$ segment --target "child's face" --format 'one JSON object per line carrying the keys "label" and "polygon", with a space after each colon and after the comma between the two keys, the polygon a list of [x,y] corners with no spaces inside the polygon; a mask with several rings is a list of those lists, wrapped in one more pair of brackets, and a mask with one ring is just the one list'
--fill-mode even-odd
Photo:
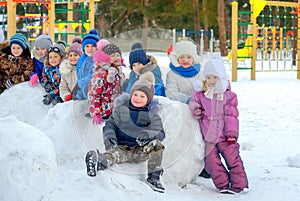
{"label": "child's face", "polygon": [[88,44],[86,45],[85,45],[84,49],[87,56],[92,57],[97,48],[95,48],[97,47],[92,44]]}
{"label": "child's face", "polygon": [[184,68],[187,68],[193,65],[194,61],[192,56],[187,54],[185,54],[178,57],[178,64]]}
{"label": "child's face", "polygon": [[115,52],[111,54],[110,57],[110,63],[114,65],[115,66],[117,66],[121,64],[121,55],[117,52]]}
{"label": "child's face", "polygon": [[139,75],[140,68],[141,70],[144,66],[142,63],[138,62],[137,62],[133,64],[132,67],[133,71],[138,75]]}
{"label": "child's face", "polygon": [[45,48],[40,48],[36,47],[36,55],[41,58],[43,58],[47,56],[47,49]]}
{"label": "child's face", "polygon": [[58,66],[60,63],[62,58],[61,57],[57,52],[52,51],[52,52],[49,53],[49,64],[52,66]]}
{"label": "child's face", "polygon": [[131,102],[133,106],[138,107],[142,107],[146,106],[148,99],[146,94],[142,91],[137,90],[133,92],[131,98]]}
{"label": "child's face", "polygon": [[16,57],[20,56],[22,54],[23,50],[21,46],[17,44],[13,43],[11,46],[11,53]]}
{"label": "child's face", "polygon": [[219,77],[215,75],[209,75],[211,74],[205,76],[205,78],[206,84],[211,87],[215,87],[216,82],[220,79]]}
{"label": "child's face", "polygon": [[71,65],[75,66],[77,64],[78,60],[80,57],[80,55],[75,52],[69,52],[68,57],[68,59]]}

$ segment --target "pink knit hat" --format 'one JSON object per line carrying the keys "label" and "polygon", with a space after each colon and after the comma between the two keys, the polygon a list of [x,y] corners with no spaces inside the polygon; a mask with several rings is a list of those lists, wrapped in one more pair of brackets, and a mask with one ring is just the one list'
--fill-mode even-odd
{"label": "pink knit hat", "polygon": [[68,49],[68,53],[67,51],[68,55],[70,52],[75,52],[81,56],[83,53],[82,48],[82,44],[81,46],[82,41],[81,37],[75,37],[72,41],[72,43]]}

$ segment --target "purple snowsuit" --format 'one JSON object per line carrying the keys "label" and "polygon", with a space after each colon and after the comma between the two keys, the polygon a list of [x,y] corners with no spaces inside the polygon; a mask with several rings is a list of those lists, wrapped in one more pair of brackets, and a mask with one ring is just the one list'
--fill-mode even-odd
{"label": "purple snowsuit", "polygon": [[[213,182],[217,189],[220,189],[224,187],[239,188],[241,189],[248,188],[248,183],[247,178],[241,158],[239,155],[239,144],[237,143],[229,145],[225,137],[233,137],[238,138],[239,127],[238,116],[238,111],[237,107],[238,103],[236,94],[231,91],[229,87],[224,93],[223,100],[217,100],[217,94],[214,94],[212,99],[207,98],[204,94],[204,91],[194,92],[193,97],[189,104],[192,113],[195,118],[199,119],[199,122],[203,137],[206,144],[206,150],[205,169],[211,174]],[[221,154],[225,161],[228,169],[222,164],[220,154]],[[199,109],[204,112],[199,115]]]}

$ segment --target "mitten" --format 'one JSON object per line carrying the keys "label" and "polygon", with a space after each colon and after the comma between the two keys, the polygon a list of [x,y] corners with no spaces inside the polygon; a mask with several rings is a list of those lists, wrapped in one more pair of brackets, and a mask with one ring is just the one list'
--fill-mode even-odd
{"label": "mitten", "polygon": [[118,73],[116,68],[112,67],[108,68],[107,82],[108,81],[109,83],[113,83],[115,80],[115,75]]}
{"label": "mitten", "polygon": [[30,82],[31,86],[35,86],[38,81],[39,83],[39,79],[37,74],[36,73],[32,75],[30,79]]}
{"label": "mitten", "polygon": [[48,93],[52,91],[53,89],[53,88],[51,83],[47,83],[44,87],[46,92]]}
{"label": "mitten", "polygon": [[117,145],[117,140],[113,138],[112,138],[108,139],[108,140],[104,142],[105,148],[107,150],[109,150],[116,147]]}
{"label": "mitten", "polygon": [[136,137],[136,141],[139,146],[143,146],[147,144],[150,140],[149,138],[149,134],[145,132],[141,132],[137,138]]}
{"label": "mitten", "polygon": [[226,138],[228,145],[235,144],[236,142],[236,138],[231,136],[226,136]]}
{"label": "mitten", "polygon": [[72,100],[72,94],[68,94],[67,96],[66,94],[64,101],[67,101]]}
{"label": "mitten", "polygon": [[14,83],[10,77],[5,83],[6,88],[8,89],[14,85]]}
{"label": "mitten", "polygon": [[47,94],[42,97],[44,97],[43,102],[45,105],[49,105],[52,101],[53,100],[53,96],[51,94]]}
{"label": "mitten", "polygon": [[102,120],[102,116],[98,113],[97,113],[93,116],[92,123],[95,124],[100,124]]}
{"label": "mitten", "polygon": [[204,111],[202,109],[198,108],[197,109],[193,111],[193,116],[197,119],[202,119],[203,117]]}

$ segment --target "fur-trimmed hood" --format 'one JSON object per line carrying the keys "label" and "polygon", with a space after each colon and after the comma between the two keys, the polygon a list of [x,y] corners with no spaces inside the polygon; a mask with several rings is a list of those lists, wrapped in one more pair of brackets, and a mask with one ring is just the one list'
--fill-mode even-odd
{"label": "fur-trimmed hood", "polygon": [[145,64],[143,68],[141,68],[139,73],[141,74],[145,74],[145,73],[150,71],[150,72],[154,70],[155,67],[156,69],[157,64],[157,60],[155,59],[156,58],[150,55],[147,55],[148,61],[149,61],[146,65]]}
{"label": "fur-trimmed hood", "polygon": [[68,75],[71,71],[75,71],[76,70],[76,66],[72,66],[68,60],[67,59],[63,59],[63,60],[60,65],[59,71],[62,76]]}

